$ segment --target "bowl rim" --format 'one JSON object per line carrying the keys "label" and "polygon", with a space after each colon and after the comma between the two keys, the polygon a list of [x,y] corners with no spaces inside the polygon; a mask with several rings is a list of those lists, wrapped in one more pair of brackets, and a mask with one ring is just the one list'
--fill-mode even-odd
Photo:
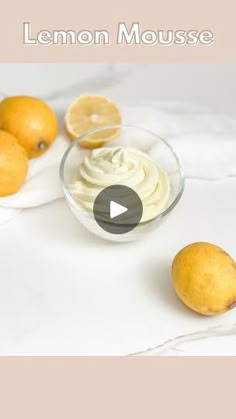
{"label": "bowl rim", "polygon": [[[83,209],[79,204],[73,197],[65,183],[64,174],[64,170],[66,161],[72,149],[77,146],[82,139],[95,133],[107,129],[120,129],[124,128],[129,129],[140,129],[148,134],[158,138],[170,151],[175,158],[178,166],[180,177],[180,185],[179,190],[175,198],[167,208],[155,217],[153,219],[149,220],[142,224],[148,223],[162,218],[173,210],[182,197],[185,185],[185,176],[181,160],[171,145],[164,139],[156,133],[150,130],[143,127],[130,124],[112,124],[110,125],[106,125],[96,128],[89,130],[82,134],[74,140],[72,142],[65,151],[61,160],[59,171],[60,179],[63,191],[66,198],[72,206]],[[116,139],[114,137],[111,141]],[[86,149],[88,150],[92,151],[92,149]]]}

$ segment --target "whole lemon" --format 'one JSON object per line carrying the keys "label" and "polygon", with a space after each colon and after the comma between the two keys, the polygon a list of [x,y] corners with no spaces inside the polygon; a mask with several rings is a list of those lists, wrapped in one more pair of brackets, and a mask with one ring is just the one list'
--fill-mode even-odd
{"label": "whole lemon", "polygon": [[24,182],[27,175],[28,169],[28,159],[26,153],[24,149],[17,141],[14,136],[1,130],[0,131],[0,197],[10,195],[16,193],[20,188]]}
{"label": "whole lemon", "polygon": [[19,142],[25,149],[29,158],[37,157],[44,153],[50,146],[56,138],[58,130],[58,126],[56,116],[48,105],[41,100],[33,97],[23,96],[16,96],[12,97],[9,97],[3,100],[0,104],[0,128],[15,136]]}
{"label": "whole lemon", "polygon": [[197,242],[189,245],[181,250],[174,259],[172,267],[172,278],[174,287],[179,298],[191,309],[199,313],[210,316],[223,313],[234,307],[236,303],[236,265],[233,259],[221,248],[213,244],[201,242]]}

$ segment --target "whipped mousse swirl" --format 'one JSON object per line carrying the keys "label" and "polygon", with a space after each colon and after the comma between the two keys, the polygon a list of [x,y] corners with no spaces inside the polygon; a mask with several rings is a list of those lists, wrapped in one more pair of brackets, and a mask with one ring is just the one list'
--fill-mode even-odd
{"label": "whipped mousse swirl", "polygon": [[91,150],[80,165],[70,186],[70,192],[79,203],[90,213],[93,209],[93,205],[96,198],[100,191],[109,186],[116,185],[124,185],[133,189],[139,196],[143,205],[143,214],[141,222],[145,222],[154,218],[166,209],[168,205],[170,197],[170,184],[167,175],[163,169],[145,153],[133,148],[123,147],[104,147]]}

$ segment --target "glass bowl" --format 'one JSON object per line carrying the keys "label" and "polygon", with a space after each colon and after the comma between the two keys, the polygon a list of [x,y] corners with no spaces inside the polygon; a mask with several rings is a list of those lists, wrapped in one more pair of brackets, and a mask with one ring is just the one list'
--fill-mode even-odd
{"label": "glass bowl", "polygon": [[[139,239],[149,232],[157,228],[176,206],[182,195],[184,187],[184,176],[182,167],[178,157],[170,145],[156,134],[140,127],[120,125],[112,125],[98,128],[85,133],[70,144],[62,159],[60,169],[60,175],[63,189],[65,196],[70,208],[81,224],[94,234],[104,239],[119,242],[131,241]],[[85,157],[92,151],[80,146],[80,141],[85,138],[103,131],[113,129],[117,129],[119,134],[116,138],[106,143],[103,147],[131,147],[147,154],[165,171],[168,177],[170,185],[170,195],[168,203],[164,210],[154,218],[148,221],[139,223],[133,230],[123,234],[112,234],[102,229],[97,223],[94,217],[93,213],[89,213],[77,200],[70,191],[70,186],[78,171],[79,166]]]}

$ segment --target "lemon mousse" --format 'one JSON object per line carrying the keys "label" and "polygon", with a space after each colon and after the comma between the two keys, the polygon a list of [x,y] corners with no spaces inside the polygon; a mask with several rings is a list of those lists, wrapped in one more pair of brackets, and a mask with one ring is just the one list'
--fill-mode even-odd
{"label": "lemon mousse", "polygon": [[126,147],[104,147],[90,150],[79,166],[69,187],[70,192],[79,204],[88,212],[92,213],[95,199],[102,190],[113,185],[124,185],[134,190],[139,196],[143,205],[143,213],[141,222],[145,222],[153,219],[165,210],[168,206],[170,199],[170,182],[166,173],[149,155],[134,148]]}

